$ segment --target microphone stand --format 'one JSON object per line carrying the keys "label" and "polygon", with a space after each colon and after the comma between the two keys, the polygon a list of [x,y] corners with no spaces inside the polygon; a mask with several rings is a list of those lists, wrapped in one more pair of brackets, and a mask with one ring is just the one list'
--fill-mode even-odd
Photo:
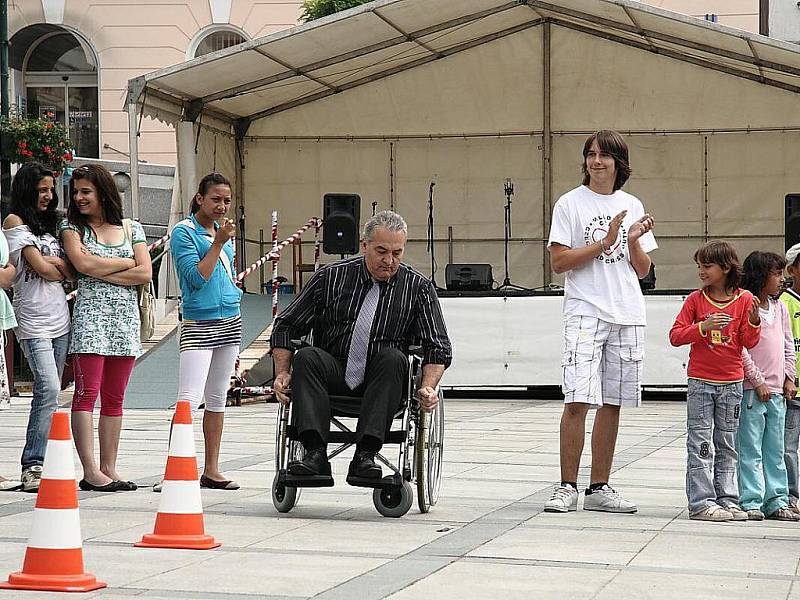
{"label": "microphone stand", "polygon": [[427,251],[430,252],[431,262],[431,274],[430,279],[435,289],[438,289],[435,279],[436,263],[435,259],[434,238],[434,204],[433,197],[434,193],[435,181],[431,181],[429,187],[428,210],[427,233]]}
{"label": "microphone stand", "polygon": [[512,236],[511,209],[512,201],[511,199],[514,194],[514,185],[510,178],[504,182],[504,190],[506,201],[504,208],[504,279],[502,284],[497,290],[511,290],[524,291],[525,288],[512,284],[509,275],[509,243]]}

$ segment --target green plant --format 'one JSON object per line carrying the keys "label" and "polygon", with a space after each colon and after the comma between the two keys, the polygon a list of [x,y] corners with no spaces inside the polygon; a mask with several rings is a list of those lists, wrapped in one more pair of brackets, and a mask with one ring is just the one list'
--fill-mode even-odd
{"label": "green plant", "polygon": [[32,119],[15,116],[0,119],[0,137],[2,141],[2,149],[3,157],[17,164],[35,161],[40,163],[60,174],[73,159],[73,147],[65,128],[62,124],[49,118],[36,118]]}
{"label": "green plant", "polygon": [[368,2],[371,0],[304,0],[302,7],[303,11],[301,15],[302,20],[306,22],[330,15]]}

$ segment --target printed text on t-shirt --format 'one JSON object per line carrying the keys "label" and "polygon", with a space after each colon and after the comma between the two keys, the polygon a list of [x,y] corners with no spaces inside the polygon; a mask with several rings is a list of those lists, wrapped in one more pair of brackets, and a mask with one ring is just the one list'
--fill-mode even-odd
{"label": "printed text on t-shirt", "polygon": [[[609,215],[599,215],[592,218],[590,222],[584,229],[584,241],[587,246],[599,242],[607,236],[609,224],[613,217]],[[625,259],[625,252],[627,245],[627,229],[621,225],[616,242],[610,247],[606,246],[605,251],[595,259],[608,264],[612,264],[621,261]]]}

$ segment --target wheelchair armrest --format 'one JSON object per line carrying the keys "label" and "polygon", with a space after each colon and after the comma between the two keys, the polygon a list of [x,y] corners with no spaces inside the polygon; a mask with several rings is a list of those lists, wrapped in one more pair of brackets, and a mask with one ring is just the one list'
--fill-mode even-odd
{"label": "wheelchair armrest", "polygon": [[305,337],[300,339],[295,339],[289,340],[293,347],[293,351],[297,351],[303,348],[308,347],[312,345]]}

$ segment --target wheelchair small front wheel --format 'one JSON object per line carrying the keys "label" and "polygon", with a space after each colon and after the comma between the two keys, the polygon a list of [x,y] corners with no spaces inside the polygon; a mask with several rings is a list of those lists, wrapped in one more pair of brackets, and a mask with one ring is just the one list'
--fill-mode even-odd
{"label": "wheelchair small front wheel", "polygon": [[401,486],[394,486],[381,489],[374,489],[373,494],[373,502],[378,512],[385,517],[398,518],[404,516],[410,509],[413,502],[413,492],[410,483],[404,481]]}
{"label": "wheelchair small front wheel", "polygon": [[272,486],[272,502],[277,511],[281,513],[287,513],[296,505],[299,495],[299,488],[286,486],[284,482],[280,481],[280,477],[276,473]]}

